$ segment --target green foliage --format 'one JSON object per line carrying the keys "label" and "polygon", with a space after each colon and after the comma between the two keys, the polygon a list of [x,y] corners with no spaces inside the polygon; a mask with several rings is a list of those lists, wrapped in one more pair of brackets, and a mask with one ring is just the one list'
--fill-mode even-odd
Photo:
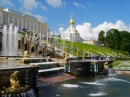
{"label": "green foliage", "polygon": [[61,36],[62,35],[58,35],[59,39]]}
{"label": "green foliage", "polygon": [[120,31],[122,40],[122,44],[125,43],[130,43],[130,33],[127,31]]}
{"label": "green foliage", "polygon": [[129,55],[130,53],[130,43],[125,43],[121,45],[121,50],[126,51],[128,51]]}
{"label": "green foliage", "polygon": [[[106,32],[106,37],[104,37],[105,39],[106,46],[112,49],[122,51],[123,51],[125,55],[127,51],[127,54],[128,52],[130,56],[130,33],[127,31],[119,31],[116,29],[111,29]],[[101,40],[101,39],[100,36],[101,38],[100,34],[104,32],[101,31],[99,34],[99,35],[98,39]]]}
{"label": "green foliage", "polygon": [[126,61],[130,60],[130,58],[129,57],[123,58],[117,58],[119,57],[115,58],[114,62],[115,61]]}
{"label": "green foliage", "polygon": [[25,35],[27,33],[23,32],[18,32],[22,35]]}
{"label": "green foliage", "polygon": [[105,32],[101,30],[98,37],[98,43],[101,44],[105,44],[105,35],[104,37]]}
{"label": "green foliage", "polygon": [[121,45],[121,41],[120,32],[116,29],[112,29],[108,31],[107,30],[106,39],[106,43],[108,47],[116,50],[119,50]]}

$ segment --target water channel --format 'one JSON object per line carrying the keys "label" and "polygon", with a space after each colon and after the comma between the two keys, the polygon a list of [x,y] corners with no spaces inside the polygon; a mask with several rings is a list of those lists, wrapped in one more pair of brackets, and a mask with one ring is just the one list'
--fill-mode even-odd
{"label": "water channel", "polygon": [[112,77],[102,77],[86,78],[78,78],[72,79],[62,82],[57,83],[52,85],[50,85],[39,87],[39,97],[130,97],[130,75],[116,75]]}

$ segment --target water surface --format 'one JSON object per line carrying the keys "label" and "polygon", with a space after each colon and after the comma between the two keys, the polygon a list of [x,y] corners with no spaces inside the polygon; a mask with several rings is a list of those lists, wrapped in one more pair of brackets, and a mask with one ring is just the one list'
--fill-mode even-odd
{"label": "water surface", "polygon": [[62,82],[51,85],[46,86],[42,87],[39,88],[39,97],[130,97],[130,75],[117,75],[113,77],[103,77],[87,78],[77,78]]}

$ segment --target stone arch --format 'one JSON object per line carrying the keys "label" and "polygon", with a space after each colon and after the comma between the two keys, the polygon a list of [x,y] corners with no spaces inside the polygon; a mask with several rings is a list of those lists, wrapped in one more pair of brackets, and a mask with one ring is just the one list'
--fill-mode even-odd
{"label": "stone arch", "polygon": [[39,54],[42,54],[42,51],[40,49]]}
{"label": "stone arch", "polygon": [[28,45],[27,47],[27,43],[25,43],[24,47],[26,48],[23,50],[27,51]]}
{"label": "stone arch", "polygon": [[19,41],[18,39],[18,49],[21,49],[21,44],[20,46],[21,42],[20,39]]}
{"label": "stone arch", "polygon": [[31,52],[35,52],[34,49],[34,47],[31,47]]}

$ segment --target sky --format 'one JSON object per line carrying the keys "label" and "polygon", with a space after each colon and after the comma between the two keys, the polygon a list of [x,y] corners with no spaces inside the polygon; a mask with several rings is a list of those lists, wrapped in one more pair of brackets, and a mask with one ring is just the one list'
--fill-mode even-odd
{"label": "sky", "polygon": [[19,11],[23,13],[26,13],[33,16],[37,17],[38,19],[39,20],[48,24],[48,26],[52,33],[56,33],[61,34],[69,27],[69,23],[71,14],[73,14],[73,18],[75,22],[75,27],[78,31],[83,39],[86,40],[97,40],[99,32],[102,30],[106,32],[110,29],[114,29],[113,28],[120,30],[118,31],[125,30],[130,32],[130,0],[0,0],[0,5],[6,8],[8,8]]}

